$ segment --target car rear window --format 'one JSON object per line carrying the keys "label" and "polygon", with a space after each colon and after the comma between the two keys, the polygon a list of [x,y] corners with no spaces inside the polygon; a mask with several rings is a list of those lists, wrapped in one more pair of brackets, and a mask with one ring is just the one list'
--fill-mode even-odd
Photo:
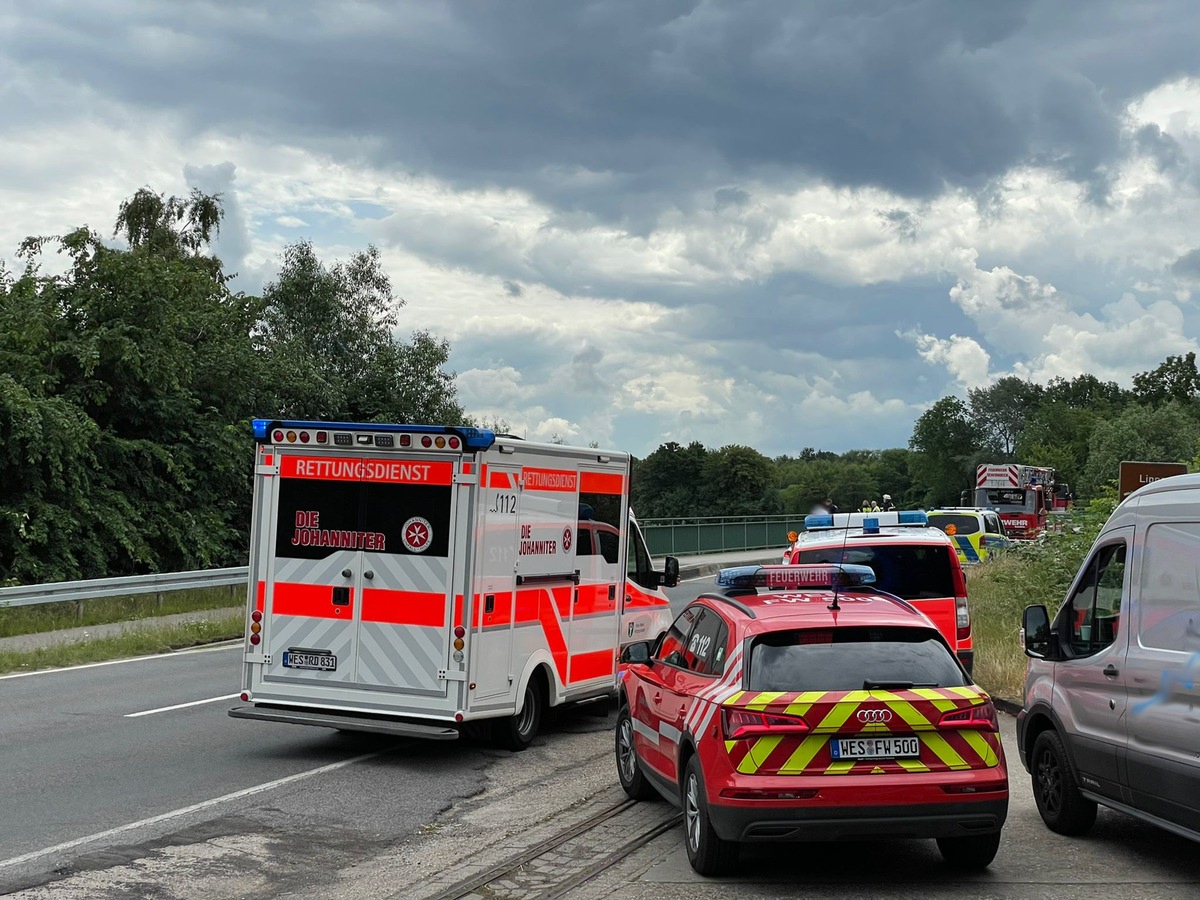
{"label": "car rear window", "polygon": [[886,544],[858,545],[846,545],[802,550],[797,561],[801,564],[843,562],[870,566],[876,575],[874,587],[908,600],[942,598],[955,596],[950,558],[951,548],[943,544],[890,545]]}
{"label": "car rear window", "polygon": [[901,690],[908,685],[950,687],[962,686],[968,683],[954,657],[935,632],[922,628],[886,627],[853,627],[849,628],[794,630],[768,633],[754,640],[750,654],[748,691],[862,691],[869,683]]}
{"label": "car rear window", "polygon": [[952,523],[955,527],[955,534],[966,535],[977,533],[981,530],[978,516],[959,514],[940,514],[935,516],[929,516],[928,520],[929,524],[945,532]]}

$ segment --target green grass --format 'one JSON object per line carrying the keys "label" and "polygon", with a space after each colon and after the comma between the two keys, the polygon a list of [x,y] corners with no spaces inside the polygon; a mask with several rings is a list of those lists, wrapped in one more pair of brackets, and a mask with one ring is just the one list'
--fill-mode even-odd
{"label": "green grass", "polygon": [[78,602],[70,601],[0,609],[0,637],[55,631],[67,628],[128,621],[202,610],[225,608],[244,605],[246,597],[246,586],[232,586],[129,596],[95,599]]}
{"label": "green grass", "polygon": [[1044,604],[1052,616],[1064,600],[1071,582],[1088,553],[1097,534],[1116,504],[1115,488],[1072,516],[1064,533],[1050,536],[1040,542],[1022,543],[968,571],[968,591],[973,626],[975,655],[974,677],[991,695],[1020,703],[1023,699],[1026,658],[1019,642],[1023,611],[1027,605]]}
{"label": "green grass", "polygon": [[242,613],[213,619],[165,626],[141,626],[124,634],[56,645],[27,651],[0,651],[0,673],[29,671],[153,654],[241,637],[244,633],[245,617]]}

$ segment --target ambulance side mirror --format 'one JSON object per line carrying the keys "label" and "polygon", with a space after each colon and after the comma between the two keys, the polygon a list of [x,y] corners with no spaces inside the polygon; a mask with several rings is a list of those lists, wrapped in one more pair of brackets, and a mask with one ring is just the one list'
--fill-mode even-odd
{"label": "ambulance side mirror", "polygon": [[665,559],[665,565],[664,572],[659,574],[659,584],[665,587],[675,587],[679,581],[679,564],[677,558],[668,555]]}

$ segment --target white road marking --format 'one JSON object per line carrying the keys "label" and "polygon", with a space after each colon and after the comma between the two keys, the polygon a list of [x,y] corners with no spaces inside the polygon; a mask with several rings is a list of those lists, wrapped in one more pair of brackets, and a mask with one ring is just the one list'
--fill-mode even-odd
{"label": "white road marking", "polygon": [[232,699],[239,697],[241,693],[234,693],[217,697],[182,703],[155,709],[148,710],[127,714],[123,717],[131,718],[138,717],[200,705]]}
{"label": "white road marking", "polygon": [[133,830],[190,814],[229,801],[264,792],[294,782],[329,772],[391,752],[395,748],[388,748],[298,773],[158,815],[11,858],[0,862],[0,870],[17,865]]}
{"label": "white road marking", "polygon": [[239,639],[235,641],[198,649],[191,649],[151,655],[76,665],[67,667],[44,669],[28,672],[0,675],[0,680],[4,680],[41,675],[54,674],[134,662],[168,658],[180,658],[195,654],[224,651],[241,648],[243,642]]}

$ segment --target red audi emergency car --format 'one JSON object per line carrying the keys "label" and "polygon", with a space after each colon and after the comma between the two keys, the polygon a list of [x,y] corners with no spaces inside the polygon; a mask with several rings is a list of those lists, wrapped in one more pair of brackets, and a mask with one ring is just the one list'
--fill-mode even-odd
{"label": "red audi emergency car", "polygon": [[622,656],[615,755],[620,783],[630,798],[649,799],[660,794],[684,811],[686,850],[693,869],[706,876],[726,872],[735,864],[740,843],[754,841],[823,841],[885,836],[934,839],[949,865],[976,870],[989,866],[997,851],[1008,808],[1008,778],[993,702],[970,679],[937,627],[909,602],[873,588],[874,574],[868,566],[842,565],[748,566],[723,570],[716,580],[721,592],[698,596],[656,642],[629,644]]}

